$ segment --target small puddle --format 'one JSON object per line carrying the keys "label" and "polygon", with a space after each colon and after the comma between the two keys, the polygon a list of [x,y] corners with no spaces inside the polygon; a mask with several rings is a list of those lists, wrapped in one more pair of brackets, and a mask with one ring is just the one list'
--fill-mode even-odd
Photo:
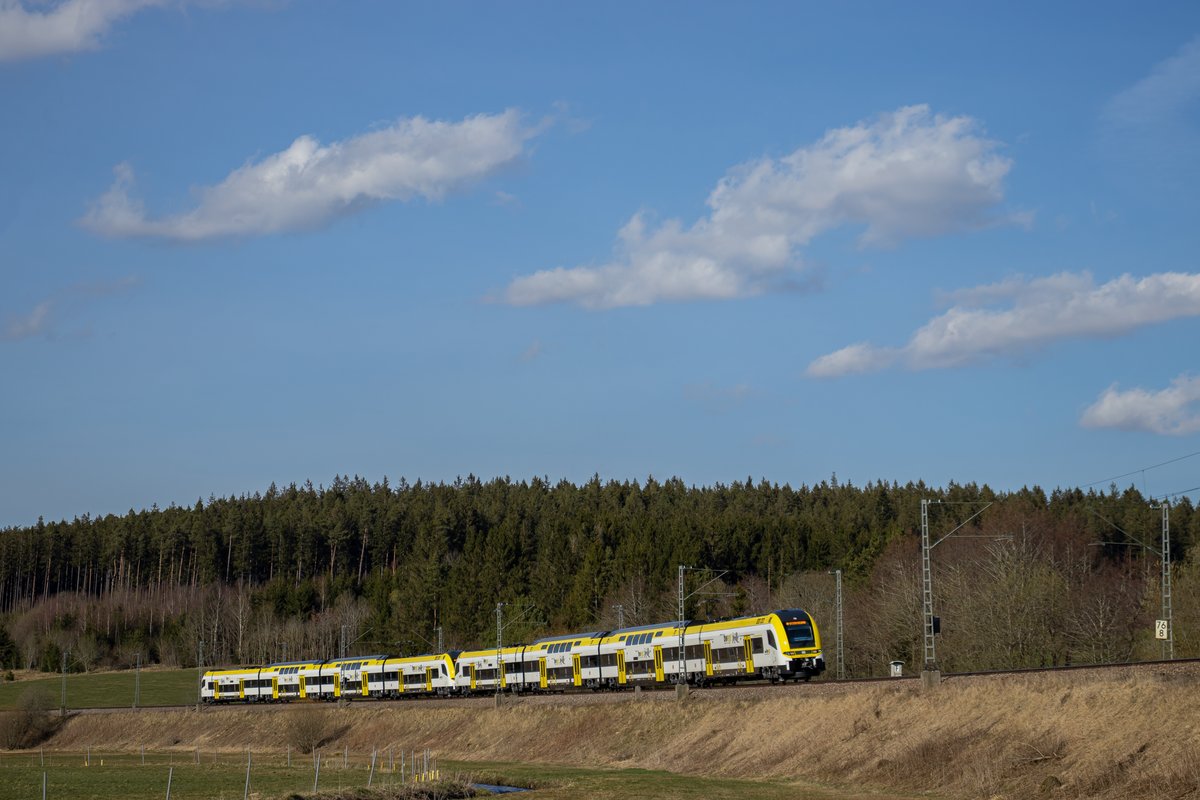
{"label": "small puddle", "polygon": [[531,790],[521,787],[493,785],[478,783],[470,784],[471,788],[485,790],[493,794],[502,794],[526,792]]}

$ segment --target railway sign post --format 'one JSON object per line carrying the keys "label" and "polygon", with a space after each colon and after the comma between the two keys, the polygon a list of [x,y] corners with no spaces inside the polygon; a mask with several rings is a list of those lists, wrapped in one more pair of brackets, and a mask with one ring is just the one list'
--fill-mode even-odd
{"label": "railway sign post", "polygon": [[1165,498],[1160,505],[1150,507],[1160,509],[1162,518],[1160,546],[1156,548],[1147,544],[1139,537],[1130,533],[1106,519],[1100,517],[1127,537],[1128,541],[1104,541],[1092,543],[1088,546],[1137,546],[1160,558],[1161,566],[1161,618],[1156,621],[1155,638],[1160,641],[1162,660],[1174,660],[1173,614],[1171,576],[1170,505]]}

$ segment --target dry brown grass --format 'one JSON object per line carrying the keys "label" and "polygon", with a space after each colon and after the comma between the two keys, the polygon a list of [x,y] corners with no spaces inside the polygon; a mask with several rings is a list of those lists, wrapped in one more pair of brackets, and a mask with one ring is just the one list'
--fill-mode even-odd
{"label": "dry brown grass", "polygon": [[[965,798],[1200,798],[1200,678],[1161,678],[1151,674],[1117,679],[1072,673],[971,681],[956,679],[927,694],[908,684],[879,684],[837,693],[782,692],[757,699],[735,699],[717,692],[697,693],[683,703],[628,695],[620,702],[518,702],[502,708],[424,702],[324,709],[334,720],[328,746],[368,752],[373,748],[429,748],[445,759],[539,762],[589,766],[639,767],[713,776],[795,778],[832,784],[883,787]],[[79,716],[54,737],[53,746],[80,749],[87,746],[134,750],[141,746],[216,749],[283,749],[289,744],[286,717],[297,709],[237,709],[212,711]]]}

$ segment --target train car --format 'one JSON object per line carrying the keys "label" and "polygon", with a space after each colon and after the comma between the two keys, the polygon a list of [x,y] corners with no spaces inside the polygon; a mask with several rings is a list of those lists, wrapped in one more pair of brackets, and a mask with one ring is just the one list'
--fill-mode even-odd
{"label": "train car", "polygon": [[307,688],[305,682],[305,675],[316,675],[319,670],[319,662],[298,661],[294,662],[282,662],[269,665],[274,671],[274,699],[279,701],[286,702],[307,697]]}
{"label": "train car", "polygon": [[[257,681],[260,667],[206,671],[202,676],[200,697],[202,701],[208,703],[246,702],[257,698],[258,694]],[[251,685],[251,695],[247,695],[247,683]]]}
{"label": "train car", "polygon": [[[620,629],[606,633],[599,643],[599,659],[601,664],[598,674],[598,685],[607,688],[622,688],[630,686],[649,685],[670,682],[664,662],[670,645],[678,642],[679,622],[671,622]],[[677,646],[669,652],[679,652]]]}
{"label": "train car", "polygon": [[548,637],[536,641],[529,649],[538,662],[538,689],[562,690],[584,686],[597,687],[599,678],[599,655],[600,645],[605,632],[586,632],[560,636]]}
{"label": "train car", "polygon": [[[525,650],[524,646],[511,646],[499,650],[495,648],[461,652],[456,660],[454,687],[458,693],[492,693],[509,688],[509,678],[516,678],[513,688],[514,692],[524,679],[513,665],[520,663]],[[504,666],[503,671],[498,667],[502,662]]]}
{"label": "train car", "polygon": [[[785,680],[807,680],[821,673],[825,667],[818,630],[810,616],[801,609],[785,609],[764,615],[743,617],[689,626],[685,637],[687,644],[687,680],[700,685],[719,682],[730,683],[745,679],[759,678],[774,682]],[[667,662],[678,648],[671,652],[663,652]]]}
{"label": "train car", "polygon": [[367,683],[367,692],[370,697],[385,698],[431,696],[446,696],[454,690],[456,652],[401,658],[387,658],[372,661],[363,668]]}

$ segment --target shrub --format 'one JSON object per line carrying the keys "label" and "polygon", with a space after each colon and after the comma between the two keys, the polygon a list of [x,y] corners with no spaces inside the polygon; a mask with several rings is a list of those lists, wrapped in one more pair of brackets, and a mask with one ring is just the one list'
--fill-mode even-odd
{"label": "shrub", "polygon": [[0,745],[7,749],[21,749],[36,746],[54,731],[56,724],[51,716],[52,698],[44,688],[34,687],[25,691],[18,697],[16,710],[0,715]]}
{"label": "shrub", "polygon": [[303,753],[311,753],[331,738],[333,724],[328,711],[312,706],[295,709],[289,712],[286,727],[289,742]]}

